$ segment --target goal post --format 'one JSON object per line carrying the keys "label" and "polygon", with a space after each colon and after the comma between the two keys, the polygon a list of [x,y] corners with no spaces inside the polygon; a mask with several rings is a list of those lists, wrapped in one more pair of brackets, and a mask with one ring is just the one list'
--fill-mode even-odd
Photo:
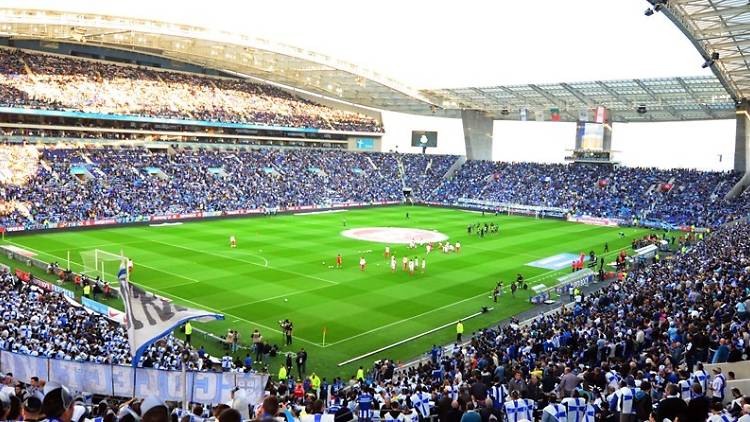
{"label": "goal post", "polygon": [[128,259],[126,256],[109,252],[99,249],[95,249],[80,252],[84,269],[83,274],[90,277],[99,277],[104,280],[116,281],[120,266],[123,259],[128,263]]}

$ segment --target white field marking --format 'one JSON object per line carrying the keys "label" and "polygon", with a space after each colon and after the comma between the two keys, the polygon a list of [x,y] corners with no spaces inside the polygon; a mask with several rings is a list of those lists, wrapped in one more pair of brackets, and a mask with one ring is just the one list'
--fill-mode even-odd
{"label": "white field marking", "polygon": [[158,243],[173,247],[192,251],[198,253],[219,257],[220,258],[243,262],[253,265],[265,268],[273,269],[277,271],[295,275],[300,277],[312,279],[325,282],[330,284],[337,285],[340,283],[315,276],[290,270],[283,269],[257,263],[257,262],[250,261],[234,257],[230,257],[223,255],[211,252],[198,250],[183,246],[161,241],[149,240],[154,243]]}
{"label": "white field marking", "polygon": [[228,310],[265,302],[281,298],[286,298],[294,296],[301,294],[332,287],[335,285],[324,285],[313,288],[291,292],[286,294],[282,294],[267,298],[257,300],[227,307],[221,310]]}
{"label": "white field marking", "polygon": [[523,256],[538,259],[544,258],[547,256],[542,256],[538,255],[525,253],[521,252],[517,253],[509,252],[501,250],[488,248],[484,248],[473,244],[462,244],[461,246],[463,250],[463,248],[467,248],[479,250],[489,252],[502,252],[508,254],[512,256]]}
{"label": "white field marking", "polygon": [[[162,287],[166,289],[190,285],[203,282],[203,281],[168,271],[155,267],[143,264],[139,262],[137,266],[147,268],[182,279],[191,281],[187,283],[179,283],[172,286]],[[28,249],[36,251],[38,254],[45,255],[57,258],[61,261],[67,261],[67,259],[53,254],[52,253],[35,250],[33,248],[25,247]],[[77,264],[81,266],[81,268],[85,268],[85,266],[72,259],[71,258],[71,262]],[[15,243],[7,240],[5,241],[7,242],[20,247],[21,245]]]}
{"label": "white field marking", "polygon": [[[242,321],[282,335],[284,334],[282,331],[241,317],[236,315],[224,312],[218,309],[216,309],[170,293],[162,291],[162,290],[131,281],[131,283],[147,290],[159,293],[167,297],[181,301],[209,311],[219,313],[234,318],[238,321]],[[295,338],[301,341],[314,346],[320,347],[319,344],[305,339],[295,335]],[[51,254],[36,250],[36,252],[44,254],[60,260],[64,260],[61,257]],[[20,247],[25,247],[23,246],[10,241],[6,240],[7,243],[15,244]],[[72,260],[70,261],[82,266],[83,265]],[[26,247],[26,249],[35,250],[32,248]]]}
{"label": "white field marking", "polygon": [[[472,297],[466,298],[460,301],[427,311],[417,315],[390,323],[344,339],[328,344],[323,347],[330,347],[342,343],[347,342],[353,339],[393,326],[418,318],[436,311],[446,309],[454,306],[480,297],[487,294],[485,291]],[[530,282],[549,275],[553,273],[561,271],[562,270],[550,270],[524,280]],[[629,246],[626,246],[609,252],[609,254],[619,253],[619,251],[627,248]],[[506,286],[501,290],[510,290],[510,286]]]}
{"label": "white field marking", "polygon": [[101,247],[114,246],[133,244],[149,242],[146,240],[135,240],[137,241],[121,242],[115,243],[111,242],[98,244],[94,245],[86,245],[87,247],[86,249],[76,248],[66,248],[49,250],[48,252],[50,253],[74,251],[80,254],[80,252],[88,251],[91,249],[96,249]]}
{"label": "white field marking", "polygon": [[470,213],[482,214],[484,212],[480,211],[470,210],[466,210],[462,209],[461,211],[465,212]]}
{"label": "white field marking", "polygon": [[[443,307],[385,325],[369,331],[352,336],[324,346],[318,343],[312,342],[303,338],[296,336],[299,340],[312,345],[323,348],[342,343],[383,329],[392,326],[408,321],[437,310],[442,310],[478,297],[486,293],[486,291],[475,296]],[[178,296],[161,291],[157,289],[132,282],[132,283],[144,288],[161,293],[165,295],[203,308],[214,312],[221,313],[221,310],[215,309],[209,307]],[[284,334],[281,331],[240,317],[229,313],[225,313],[226,315],[277,333]],[[5,243],[10,243],[27,249],[63,260],[63,258],[6,240]],[[528,282],[562,270],[551,270],[531,277],[525,280]],[[611,251],[601,256],[608,256],[618,253],[629,246],[625,246]],[[164,242],[155,242],[186,249],[201,253],[193,249],[171,244]],[[209,253],[207,254],[221,257],[223,256]],[[502,290],[509,290],[509,285]],[[256,265],[261,265],[253,262],[247,262]],[[79,265],[83,266],[82,264],[72,261]],[[303,275],[307,278],[313,276]],[[338,284],[334,282],[328,281],[329,283]]]}
{"label": "white field marking", "polygon": [[181,222],[167,222],[163,223],[149,224],[149,227],[161,227],[178,226],[184,224]]}
{"label": "white field marking", "polygon": [[[329,347],[355,339],[381,330],[387,328],[412,320],[431,313],[455,306],[456,305],[472,300],[487,294],[485,291],[480,294],[460,300],[460,301],[448,304],[441,307],[432,309],[419,314],[378,327],[332,343],[327,344],[323,347]],[[504,290],[510,288],[504,286]]]}
{"label": "white field marking", "polygon": [[[410,337],[391,344],[344,361],[337,364],[340,368],[342,366],[370,356],[389,349],[430,334],[434,332],[452,325],[456,324],[460,321],[468,320],[484,313],[480,311],[458,320],[453,321],[431,329],[422,333],[417,334]],[[488,311],[495,309],[489,307]]]}
{"label": "white field marking", "polygon": [[[570,302],[560,306],[547,311],[541,314],[536,315],[519,322],[517,325],[522,327],[528,325],[532,322],[538,318],[547,316],[559,312],[564,308],[570,308],[574,306],[576,302]],[[407,369],[417,364],[426,360],[427,358],[423,355],[415,359],[400,366],[399,369],[402,370]],[[469,343],[472,340],[465,340],[459,345],[463,346]],[[446,345],[440,347],[444,350],[450,346]]]}
{"label": "white field marking", "polygon": [[340,209],[338,210],[333,210],[319,211],[307,212],[295,213],[292,215],[298,216],[311,215],[322,214],[337,213],[349,211],[345,209]]}

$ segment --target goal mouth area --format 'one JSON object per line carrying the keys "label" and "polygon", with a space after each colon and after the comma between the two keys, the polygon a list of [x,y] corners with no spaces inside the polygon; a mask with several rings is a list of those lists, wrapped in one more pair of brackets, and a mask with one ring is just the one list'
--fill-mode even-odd
{"label": "goal mouth area", "polygon": [[91,278],[99,277],[103,280],[117,282],[119,269],[123,262],[128,263],[130,258],[122,254],[118,254],[99,249],[93,249],[80,252],[83,266],[81,274]]}

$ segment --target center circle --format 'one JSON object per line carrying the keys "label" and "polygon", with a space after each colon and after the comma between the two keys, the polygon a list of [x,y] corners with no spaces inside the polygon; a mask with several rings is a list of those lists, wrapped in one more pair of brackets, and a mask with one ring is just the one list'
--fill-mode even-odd
{"label": "center circle", "polygon": [[421,243],[431,243],[444,241],[448,239],[448,236],[440,232],[421,229],[390,227],[366,227],[346,230],[341,233],[344,236],[353,239],[392,244],[408,244],[412,242]]}

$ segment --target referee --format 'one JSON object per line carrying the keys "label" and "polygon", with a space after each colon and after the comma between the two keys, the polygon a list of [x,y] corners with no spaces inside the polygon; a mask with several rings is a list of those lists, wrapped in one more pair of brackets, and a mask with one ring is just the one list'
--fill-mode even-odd
{"label": "referee", "polygon": [[463,321],[459,320],[456,326],[456,341],[460,343],[462,340],[462,335],[464,331],[464,327],[462,322]]}

